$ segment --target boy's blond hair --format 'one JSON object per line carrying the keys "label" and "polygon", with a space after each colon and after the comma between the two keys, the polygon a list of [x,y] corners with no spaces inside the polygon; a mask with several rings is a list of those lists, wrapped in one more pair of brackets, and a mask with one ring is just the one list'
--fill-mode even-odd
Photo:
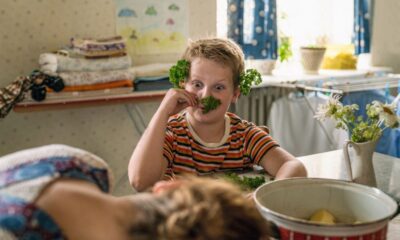
{"label": "boy's blond hair", "polygon": [[231,40],[222,38],[208,38],[190,42],[184,53],[182,58],[190,62],[195,58],[199,58],[198,57],[207,59],[231,68],[233,75],[233,84],[235,88],[239,87],[240,81],[240,76],[244,71],[244,55],[242,49],[236,43]]}
{"label": "boy's blond hair", "polygon": [[141,207],[141,212],[137,217],[135,226],[131,232],[135,239],[143,240],[152,239],[165,239],[184,240],[188,239],[201,240],[217,240],[221,239],[230,240],[248,239],[249,240],[259,240],[268,235],[271,227],[256,208],[254,201],[245,197],[238,187],[221,180],[193,177],[186,177],[182,182],[181,186],[167,190],[151,199],[148,198],[144,201],[136,198],[136,204]]}

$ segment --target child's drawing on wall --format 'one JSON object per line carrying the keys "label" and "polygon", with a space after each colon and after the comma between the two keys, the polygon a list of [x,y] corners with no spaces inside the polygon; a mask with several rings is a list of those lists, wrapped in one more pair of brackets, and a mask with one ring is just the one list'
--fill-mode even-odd
{"label": "child's drawing on wall", "polygon": [[161,1],[155,0],[115,0],[116,4],[117,29],[117,33],[121,35],[126,39],[128,52],[131,56],[140,55],[165,54],[172,54],[181,53],[185,48],[188,35],[188,26],[187,1],[183,0],[165,0]]}

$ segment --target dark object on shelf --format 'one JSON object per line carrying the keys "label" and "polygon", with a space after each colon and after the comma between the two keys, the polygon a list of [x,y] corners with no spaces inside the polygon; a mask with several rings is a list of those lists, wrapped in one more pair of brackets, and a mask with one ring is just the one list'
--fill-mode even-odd
{"label": "dark object on shelf", "polygon": [[43,101],[46,97],[46,86],[50,88],[56,92],[59,92],[63,90],[65,86],[63,81],[60,77],[56,76],[51,76],[44,73],[38,70],[34,70],[30,75],[31,80],[32,78],[31,95],[32,99],[33,99],[37,101]]}
{"label": "dark object on shelf", "polygon": [[47,86],[56,92],[59,92],[63,90],[65,86],[63,80],[59,77],[47,76],[47,78],[45,80],[45,85]]}
{"label": "dark object on shelf", "polygon": [[161,77],[142,77],[136,78],[134,82],[135,84],[135,91],[148,91],[165,90],[169,89],[173,87],[173,85],[169,80],[168,76],[163,76]]}
{"label": "dark object on shelf", "polygon": [[31,88],[31,95],[32,99],[33,99],[37,101],[43,101],[46,97],[46,89],[45,85],[39,85],[33,84]]}

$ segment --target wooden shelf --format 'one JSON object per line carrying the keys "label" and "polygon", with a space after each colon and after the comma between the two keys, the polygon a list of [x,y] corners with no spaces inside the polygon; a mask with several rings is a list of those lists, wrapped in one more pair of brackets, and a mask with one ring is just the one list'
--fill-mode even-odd
{"label": "wooden shelf", "polygon": [[12,109],[16,112],[30,112],[37,111],[56,110],[60,110],[64,109],[85,107],[100,106],[112,104],[135,103],[153,101],[159,101],[165,96],[166,90],[162,90],[160,91],[152,91],[134,92],[125,94],[105,95],[101,96],[81,97],[77,97],[61,99],[46,99],[43,101],[39,102],[31,100],[26,100],[19,103]]}
{"label": "wooden shelf", "polygon": [[[129,93],[113,94],[108,94],[92,96],[81,96],[66,98],[49,98],[41,102],[37,102],[32,100],[25,100],[14,107],[14,112],[25,112],[36,111],[55,110],[62,109],[95,106],[100,106],[110,104],[115,104],[132,103],[154,101],[159,101],[164,97],[167,90],[163,90],[159,91],[142,91]],[[275,75],[263,76],[263,82],[255,88],[263,87],[280,86],[285,83],[292,83],[297,82],[310,84],[322,81],[329,81],[333,79],[338,80],[350,80],[365,79],[371,75],[382,75],[386,76],[390,69],[378,68],[377,69],[365,70],[350,70],[346,71],[342,70],[322,70],[319,75],[281,75]],[[394,84],[398,84],[397,80]]]}

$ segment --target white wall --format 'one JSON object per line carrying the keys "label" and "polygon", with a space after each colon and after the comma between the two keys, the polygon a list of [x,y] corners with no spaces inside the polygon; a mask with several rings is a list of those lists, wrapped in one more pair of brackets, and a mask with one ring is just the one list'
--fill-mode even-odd
{"label": "white wall", "polygon": [[400,19],[400,0],[375,0],[375,7],[372,38],[371,61],[374,66],[388,66],[393,68],[395,73],[400,73],[400,33],[399,29]]}
{"label": "white wall", "polygon": [[[126,175],[127,166],[131,154],[148,121],[159,104],[157,101],[148,103],[104,106],[76,109],[19,113],[11,112],[4,120],[0,120],[0,156],[22,149],[53,143],[62,143],[85,149],[98,155],[109,163],[114,172],[117,185],[114,193],[119,195],[131,192]],[[107,37],[115,34],[115,8],[113,0],[1,0],[0,9],[0,87],[5,86],[19,75],[27,75],[38,66],[37,60],[40,53],[56,50],[69,42],[70,37]],[[216,0],[189,0],[189,34],[192,39],[216,34]],[[150,58],[142,58],[133,60],[137,64],[153,61],[164,61],[171,60],[175,56],[154,56]]]}

